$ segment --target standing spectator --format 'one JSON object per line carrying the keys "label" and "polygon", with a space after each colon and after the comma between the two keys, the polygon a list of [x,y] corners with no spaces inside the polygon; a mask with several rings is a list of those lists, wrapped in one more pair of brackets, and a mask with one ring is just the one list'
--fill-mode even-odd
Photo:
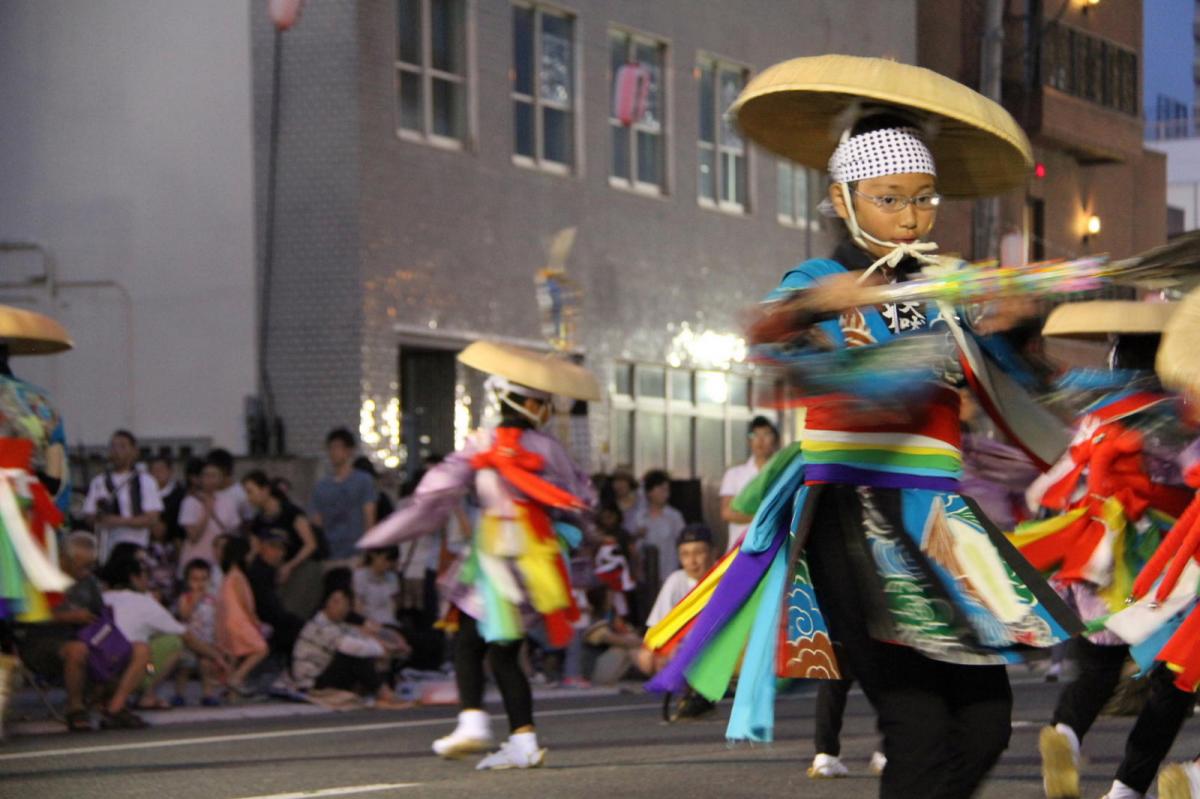
{"label": "standing spectator", "polygon": [[[185,564],[184,577],[184,590],[178,601],[177,613],[179,618],[195,638],[211,646],[216,646],[216,596],[212,593],[211,580],[212,567],[207,561],[197,558]],[[188,677],[197,672],[201,681],[202,695],[201,704],[205,706],[215,706],[220,704],[217,678],[224,663],[211,657],[198,657],[189,651],[185,653],[176,672],[176,696],[173,704],[180,706],[185,704],[185,690]]]}
{"label": "standing spectator", "polygon": [[376,488],[375,511],[375,520],[382,520],[391,514],[395,507],[391,498],[379,485],[379,475],[374,465],[367,456],[360,456],[354,459],[353,468],[370,476]]}
{"label": "standing spectator", "polygon": [[[676,540],[685,527],[685,520],[680,512],[668,504],[670,497],[670,478],[664,470],[651,470],[645,474],[642,481],[646,504],[638,513],[635,522],[635,535],[639,540],[641,550],[647,555],[642,558],[644,573],[644,585],[649,595],[656,594],[664,578],[679,568]],[[657,558],[648,557],[652,547]]]}
{"label": "standing spectator", "polygon": [[219,492],[229,497],[236,508],[240,520],[247,523],[254,517],[254,509],[248,500],[242,484],[233,478],[235,461],[233,456],[228,450],[221,448],[215,448],[210,450],[205,460],[206,464],[213,464],[221,471],[221,478]]}
{"label": "standing spectator", "polygon": [[366,530],[375,524],[377,492],[372,477],[353,468],[353,460],[356,444],[353,434],[345,428],[337,428],[329,433],[326,439],[326,449],[332,473],[319,480],[313,491],[311,518],[314,524],[323,527],[331,558],[325,563],[325,570],[341,567],[353,568],[356,553],[355,546]]}
{"label": "standing spectator", "polygon": [[231,537],[225,542],[222,552],[221,568],[224,574],[217,603],[217,641],[219,648],[237,664],[229,678],[229,691],[243,695],[249,694],[245,684],[248,675],[267,655],[269,650],[262,632],[262,625],[257,615],[253,593],[245,573],[250,545],[244,537]]}
{"label": "standing spectator", "polygon": [[110,437],[109,452],[110,467],[91,481],[84,505],[84,513],[98,534],[100,541],[100,559],[103,563],[118,543],[129,542],[144,548],[150,543],[150,528],[156,523],[163,508],[158,488],[153,478],[136,468],[138,450],[135,436],[127,430],[118,430]]}
{"label": "standing spectator", "polygon": [[152,533],[157,533],[161,527],[162,532],[154,537],[159,540],[179,542],[183,540],[184,534],[178,520],[181,504],[188,491],[188,485],[176,479],[173,457],[166,453],[160,453],[152,458],[149,463],[149,472],[157,485],[163,508],[160,518],[152,529]]}
{"label": "standing spectator", "polygon": [[268,529],[255,536],[257,550],[250,560],[246,573],[254,598],[255,608],[258,618],[272,629],[270,640],[270,650],[286,659],[290,658],[295,641],[304,623],[302,618],[291,613],[284,607],[279,594],[279,573],[285,564],[288,542],[286,532],[278,529]]}
{"label": "standing spectator", "polygon": [[319,564],[320,548],[316,533],[302,510],[290,500],[284,492],[259,469],[247,474],[242,481],[248,499],[257,512],[251,522],[252,533],[260,539],[280,530],[286,539],[285,558],[278,566],[279,597],[286,611],[301,619],[309,618],[319,605],[322,592],[322,571]]}
{"label": "standing spectator", "polygon": [[639,489],[639,483],[630,471],[619,468],[611,476],[610,485],[615,503],[622,515],[624,527],[630,533],[636,532],[635,525],[639,514],[645,507],[645,498]]}
{"label": "standing spectator", "polygon": [[382,680],[376,669],[375,660],[388,654],[388,650],[379,640],[347,623],[353,602],[349,590],[343,586],[334,586],[329,590],[321,609],[304,627],[294,649],[292,671],[296,685],[302,690],[318,692],[329,691],[351,692],[374,697],[376,707],[391,709],[405,709],[410,704],[397,701],[392,689]]}
{"label": "standing spectator", "polygon": [[779,448],[780,438],[777,428],[765,417],[757,416],[751,422],[748,429],[750,457],[746,462],[729,468],[724,475],[720,488],[721,518],[728,523],[728,536],[725,549],[730,551],[743,537],[753,517],[734,510],[731,506],[733,500],[758,474],[766,463]]}
{"label": "standing spectator", "polygon": [[182,503],[179,518],[185,532],[185,540],[179,555],[179,563],[185,564],[198,557],[215,566],[217,562],[213,547],[215,539],[221,535],[236,535],[239,531],[239,520],[235,499],[226,492],[220,490],[223,474],[218,464],[206,463],[201,472],[199,490],[188,495]]}

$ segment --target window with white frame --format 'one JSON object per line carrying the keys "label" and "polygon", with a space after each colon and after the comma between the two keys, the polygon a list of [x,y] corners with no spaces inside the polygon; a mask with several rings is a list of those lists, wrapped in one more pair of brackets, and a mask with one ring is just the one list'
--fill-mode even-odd
{"label": "window with white frame", "polygon": [[697,64],[699,87],[699,157],[698,196],[700,203],[739,213],[748,211],[748,188],[747,149],[745,143],[726,114],[746,83],[749,74],[747,68],[702,55]]}
{"label": "window with white frame", "polygon": [[398,132],[405,137],[461,145],[467,137],[467,104],[468,100],[466,0],[397,0],[397,78]]}
{"label": "window with white frame", "polygon": [[514,4],[513,9],[513,55],[511,74],[514,121],[514,161],[557,171],[568,171],[575,163],[575,73],[574,16],[545,5]]}
{"label": "window with white frame", "polygon": [[611,148],[610,183],[653,193],[666,193],[666,139],[665,114],[667,107],[666,88],[664,81],[667,49],[664,43],[650,37],[615,29],[609,32],[610,58],[610,116]]}
{"label": "window with white frame", "polygon": [[816,206],[821,199],[822,180],[819,172],[780,158],[777,162],[777,218],[781,224],[815,231],[819,230]]}
{"label": "window with white frame", "polygon": [[[755,415],[762,414],[777,422],[779,414],[773,409],[754,407],[752,397],[763,394],[763,387],[754,384],[761,379],[724,371],[682,369],[650,364],[619,362],[615,364],[611,396],[612,417],[610,454],[614,465],[629,466],[638,474],[653,468],[666,468],[676,478],[698,478],[711,482],[719,481],[728,467],[749,458],[748,425]],[[775,384],[768,382],[764,388],[773,390]]]}

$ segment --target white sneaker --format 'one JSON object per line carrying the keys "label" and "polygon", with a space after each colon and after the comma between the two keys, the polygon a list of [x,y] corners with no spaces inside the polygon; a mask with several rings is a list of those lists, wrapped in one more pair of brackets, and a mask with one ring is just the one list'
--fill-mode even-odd
{"label": "white sneaker", "polygon": [[1200,763],[1194,762],[1168,765],[1159,775],[1158,780],[1159,799],[1200,799]]}
{"label": "white sneaker", "polygon": [[811,766],[807,771],[809,777],[815,779],[831,779],[844,777],[848,775],[848,769],[837,756],[821,753],[816,755]]}
{"label": "white sneaker", "polygon": [[493,738],[490,728],[490,718],[483,710],[464,710],[459,713],[457,726],[452,733],[436,740],[432,746],[434,752],[442,758],[453,759],[466,755],[485,751],[493,745]]}
{"label": "white sneaker", "polygon": [[1100,799],[1146,799],[1144,795],[1118,780],[1114,781],[1108,792]]}
{"label": "white sneaker", "polygon": [[1045,794],[1048,799],[1079,799],[1080,793],[1078,744],[1073,732],[1060,726],[1043,728],[1039,737],[1039,750],[1041,755],[1043,782]]}
{"label": "white sneaker", "polygon": [[874,751],[869,762],[869,769],[872,774],[876,776],[881,776],[887,764],[887,758],[881,751]]}
{"label": "white sneaker", "polygon": [[536,733],[515,733],[495,752],[482,759],[475,768],[478,770],[498,770],[535,768],[543,765],[546,749],[538,747]]}

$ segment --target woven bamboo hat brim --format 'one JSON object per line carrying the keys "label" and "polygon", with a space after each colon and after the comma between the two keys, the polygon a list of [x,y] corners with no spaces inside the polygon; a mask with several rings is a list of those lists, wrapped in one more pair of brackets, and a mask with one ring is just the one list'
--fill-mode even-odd
{"label": "woven bamboo hat brim", "polygon": [[44,355],[62,352],[73,348],[73,342],[65,328],[55,320],[37,312],[0,304],[0,342],[6,344],[10,355]]}
{"label": "woven bamboo hat brim", "polygon": [[1035,162],[1027,136],[1003,107],[966,86],[931,70],[885,59],[838,55],[795,58],[772,66],[752,79],[730,109],[743,135],[772,152],[803,165],[824,171],[843,131],[835,129],[853,105],[888,107],[930,122],[934,130],[927,143],[937,164],[939,192],[947,197],[968,198],[1001,194],[1024,184]]}
{"label": "woven bamboo hat brim", "polygon": [[1200,358],[1197,354],[1197,349],[1200,344],[1200,289],[1193,289],[1178,305],[1178,309],[1166,325],[1156,358],[1156,370],[1164,386],[1177,391],[1185,391],[1200,397]]}
{"label": "woven bamboo hat brim", "polygon": [[541,353],[512,345],[478,340],[465,348],[458,356],[458,360],[468,366],[531,388],[566,398],[593,401],[601,400],[600,388],[593,374],[585,368],[570,362],[558,353]]}
{"label": "woven bamboo hat brim", "polygon": [[1151,335],[1163,333],[1173,315],[1179,309],[1179,303],[1124,301],[1101,301],[1063,303],[1052,311],[1044,324],[1042,333],[1046,336],[1089,338],[1102,338],[1110,334],[1134,335],[1139,334]]}

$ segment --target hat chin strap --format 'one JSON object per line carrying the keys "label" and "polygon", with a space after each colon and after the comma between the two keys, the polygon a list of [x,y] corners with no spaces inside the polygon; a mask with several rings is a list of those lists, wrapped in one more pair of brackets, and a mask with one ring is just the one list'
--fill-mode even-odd
{"label": "hat chin strap", "polygon": [[893,269],[906,257],[912,257],[924,264],[938,264],[938,259],[925,254],[936,250],[938,245],[933,242],[900,243],[882,240],[873,236],[862,229],[857,220],[850,188],[847,182],[839,183],[846,207],[848,216],[845,220],[850,231],[852,240],[865,251],[870,252],[869,243],[884,247],[891,248],[889,252],[879,258],[870,265],[858,279],[857,283],[864,283],[881,265]]}
{"label": "hat chin strap", "polygon": [[[499,402],[507,406],[523,416],[527,419],[534,425],[535,429],[539,428],[547,421],[544,415],[535,414],[522,404],[514,401],[508,393],[497,390],[496,395]],[[543,401],[543,407],[546,407],[546,401]]]}

